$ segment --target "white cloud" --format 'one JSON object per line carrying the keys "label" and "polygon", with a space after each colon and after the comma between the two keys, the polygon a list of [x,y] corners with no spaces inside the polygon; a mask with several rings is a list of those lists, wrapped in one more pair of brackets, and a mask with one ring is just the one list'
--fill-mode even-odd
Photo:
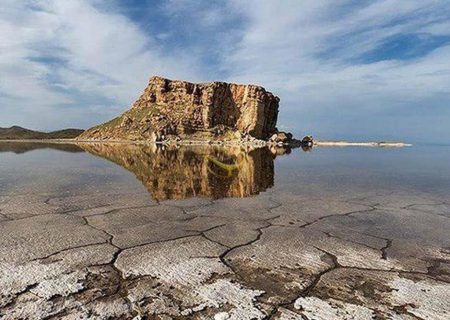
{"label": "white cloud", "polygon": [[[450,130],[435,125],[442,116],[448,116],[450,112],[441,106],[450,103],[450,46],[443,46],[421,57],[408,60],[395,59],[371,62],[360,59],[379,47],[384,42],[395,37],[431,30],[442,31],[441,21],[449,17],[450,13],[445,1],[426,0],[416,1],[400,1],[386,0],[361,4],[356,1],[345,1],[338,4],[334,1],[245,1],[235,1],[236,10],[245,14],[247,23],[242,40],[236,44],[236,50],[230,55],[223,56],[223,65],[228,67],[230,81],[259,83],[282,97],[281,124],[303,133],[310,132],[329,138],[343,136],[356,138],[370,134],[376,137],[403,137],[418,139],[429,129],[429,134],[446,132],[447,137],[437,137],[442,140],[450,139]],[[417,125],[416,118],[423,117],[424,105],[428,106],[427,119],[419,129],[408,126],[411,121]]]}
{"label": "white cloud", "polygon": [[416,34],[422,37],[449,36],[450,7],[443,0],[382,0],[376,1],[288,0],[206,1],[169,0],[156,7],[143,8],[165,22],[146,24],[144,29],[122,13],[116,1],[84,0],[3,0],[0,15],[0,125],[20,124],[41,128],[53,128],[65,126],[86,126],[108,118],[132,104],[152,74],[198,81],[217,79],[260,84],[281,97],[281,126],[298,129],[298,133],[313,133],[326,138],[372,136],[376,138],[417,138],[428,132],[432,135],[441,135],[441,140],[450,139],[450,130],[443,119],[450,120],[450,47],[443,44],[434,50],[413,59],[367,59],[386,42],[407,35]]}
{"label": "white cloud", "polygon": [[[101,119],[85,116],[90,102],[84,96],[90,96],[109,104],[129,106],[145,85],[151,75],[160,74],[176,78],[182,78],[196,74],[196,62],[194,58],[182,52],[164,52],[150,34],[142,32],[134,23],[124,16],[109,10],[104,12],[96,6],[98,2],[83,0],[49,1],[43,0],[31,1],[8,1],[1,6],[6,9],[0,12],[0,73],[4,75],[0,82],[0,100],[3,108],[14,108],[24,115],[22,120],[16,115],[4,115],[0,120],[0,125],[7,125],[14,121],[28,125],[46,127],[56,127],[53,112],[62,117],[73,117],[73,124],[90,125]],[[79,103],[81,99],[86,104],[64,109],[67,104]],[[39,117],[30,119],[31,113]]]}

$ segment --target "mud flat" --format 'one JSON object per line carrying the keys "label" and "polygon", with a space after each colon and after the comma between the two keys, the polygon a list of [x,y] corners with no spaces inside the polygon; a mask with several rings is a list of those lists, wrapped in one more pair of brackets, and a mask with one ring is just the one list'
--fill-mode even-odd
{"label": "mud flat", "polygon": [[[293,179],[271,188],[272,178],[257,183],[257,173],[266,170],[261,178],[274,173],[271,162],[260,161],[260,156],[242,154],[245,169],[231,178],[233,183],[216,185],[219,178],[195,180],[199,173],[211,169],[202,162],[205,152],[159,153],[133,147],[118,150],[93,145],[86,147],[94,155],[66,153],[50,154],[47,167],[37,160],[36,172],[14,176],[14,184],[4,180],[0,195],[0,306],[1,319],[361,319],[448,319],[450,314],[450,204],[442,193],[434,193],[386,185],[378,188],[348,190],[342,187],[342,176],[339,186],[331,191]],[[245,193],[241,197],[215,199],[195,193],[197,184],[203,190],[210,190],[205,184],[223,189],[225,193],[248,184],[266,191]],[[178,169],[189,164],[196,168],[183,175],[193,178],[182,183],[186,186],[193,185],[193,192],[171,187],[180,185],[162,174],[166,166],[174,180],[180,179]],[[160,192],[164,189],[171,197],[152,199],[144,186]],[[148,156],[159,159],[146,168]],[[208,150],[207,156],[221,156]],[[46,184],[39,183],[45,172]],[[22,163],[14,157],[14,165]],[[41,179],[30,179],[38,174]]]}

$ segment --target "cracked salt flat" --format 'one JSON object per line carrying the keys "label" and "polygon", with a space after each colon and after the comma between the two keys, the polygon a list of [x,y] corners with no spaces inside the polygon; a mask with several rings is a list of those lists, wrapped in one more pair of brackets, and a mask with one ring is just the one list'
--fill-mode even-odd
{"label": "cracked salt flat", "polygon": [[[309,319],[371,319],[374,315],[381,319],[448,319],[450,307],[450,251],[448,205],[445,201],[450,193],[450,174],[444,170],[437,176],[419,164],[414,167],[418,177],[403,171],[405,151],[363,150],[319,150],[306,154],[295,151],[274,165],[277,173],[274,180],[273,166],[264,154],[252,153],[243,167],[243,172],[223,182],[214,175],[202,176],[189,187],[161,176],[166,153],[133,147],[133,156],[141,162],[130,166],[121,160],[127,159],[127,147],[109,147],[105,158],[123,166],[127,170],[87,154],[74,155],[48,150],[45,169],[33,157],[33,152],[18,156],[0,153],[2,181],[0,199],[0,284],[0,318],[5,319]],[[203,157],[210,152],[226,158],[236,156],[236,150],[229,154],[224,151],[207,149],[199,151],[170,151],[170,161],[179,156],[179,164],[166,166],[167,174],[188,170],[185,177],[194,177],[206,164]],[[331,159],[351,159],[357,156],[367,159],[388,157],[391,166],[385,175],[376,160],[356,177],[347,166],[336,165]],[[27,160],[27,170],[18,170],[22,159]],[[152,199],[147,191],[157,191],[158,199]],[[243,194],[244,198],[220,198]],[[102,148],[96,147],[95,154],[101,156]],[[392,169],[397,170],[396,179],[391,176]],[[148,165],[158,166],[154,172]]]}

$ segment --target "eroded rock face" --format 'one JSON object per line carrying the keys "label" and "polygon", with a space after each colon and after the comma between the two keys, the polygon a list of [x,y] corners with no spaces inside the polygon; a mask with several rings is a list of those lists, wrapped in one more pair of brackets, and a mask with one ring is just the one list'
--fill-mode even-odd
{"label": "eroded rock face", "polygon": [[163,140],[169,136],[192,137],[202,139],[206,139],[216,136],[225,137],[236,131],[249,134],[256,138],[265,139],[275,132],[278,110],[279,98],[258,85],[243,85],[220,82],[197,84],[184,81],[166,79],[156,76],[151,78],[149,84],[130,110],[118,117],[104,124],[91,128],[79,137],[80,140]]}

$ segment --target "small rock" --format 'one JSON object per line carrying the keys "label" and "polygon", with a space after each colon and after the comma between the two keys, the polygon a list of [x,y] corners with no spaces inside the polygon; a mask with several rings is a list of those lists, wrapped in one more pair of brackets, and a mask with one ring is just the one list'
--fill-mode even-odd
{"label": "small rock", "polygon": [[230,315],[226,312],[222,312],[215,314],[214,319],[215,320],[226,320],[230,318]]}
{"label": "small rock", "polygon": [[277,134],[274,134],[270,137],[269,141],[276,141],[277,139]]}
{"label": "small rock", "polygon": [[293,137],[294,136],[290,133],[283,132],[279,132],[274,134],[267,140],[270,142],[279,144],[280,142],[283,143],[288,143],[292,141]]}
{"label": "small rock", "polygon": [[283,132],[279,132],[277,135],[277,137],[276,141],[279,142],[285,143],[291,140],[292,138],[292,134]]}
{"label": "small rock", "polygon": [[313,137],[310,135],[306,136],[302,139],[302,144],[308,146],[312,146],[314,142],[313,141]]}
{"label": "small rock", "polygon": [[124,116],[120,125],[122,127],[128,127],[133,121],[130,117],[126,116]]}
{"label": "small rock", "polygon": [[181,313],[182,316],[188,316],[192,314],[192,309],[184,309],[186,310],[182,310]]}

